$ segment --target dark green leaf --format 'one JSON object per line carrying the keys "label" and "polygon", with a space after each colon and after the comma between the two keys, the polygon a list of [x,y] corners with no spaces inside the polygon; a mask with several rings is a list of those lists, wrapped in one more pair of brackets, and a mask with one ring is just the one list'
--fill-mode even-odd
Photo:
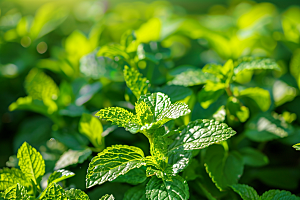
{"label": "dark green leaf", "polygon": [[292,194],[288,191],[280,190],[270,190],[266,192],[260,197],[260,200],[300,200],[300,197],[298,197]]}
{"label": "dark green leaf", "polygon": [[123,200],[147,200],[146,195],[146,190],[144,185],[141,185],[133,187],[128,190],[127,191],[124,196]]}
{"label": "dark green leaf", "polygon": [[223,83],[214,83],[209,81],[204,87],[198,94],[198,100],[203,108],[206,109],[220,97],[225,91],[226,85]]}
{"label": "dark green leaf", "polygon": [[247,185],[241,184],[235,184],[230,187],[234,190],[234,191],[240,195],[243,200],[259,200],[259,196],[255,190],[255,189]]}
{"label": "dark green leaf", "polygon": [[234,118],[231,120],[235,120],[236,117],[240,122],[245,122],[249,117],[249,109],[241,104],[239,100],[235,97],[231,96],[232,97],[229,97],[227,102],[228,116],[231,119],[232,116]]}
{"label": "dark green leaf", "polygon": [[206,169],[207,172],[212,179],[213,181],[219,189],[220,190],[225,190],[227,187],[237,183],[243,172],[243,159],[241,155],[237,152],[234,151],[230,152],[226,152],[226,151],[223,146],[219,145],[213,145],[207,148],[204,160]]}
{"label": "dark green leaf", "polygon": [[113,182],[123,182],[128,183],[134,185],[144,182],[147,178],[145,169],[141,168],[137,168],[130,170],[130,171],[123,175],[118,176]]}
{"label": "dark green leaf", "polygon": [[245,147],[238,151],[243,155],[244,164],[247,165],[255,167],[258,167],[266,165],[269,163],[268,157],[259,151],[253,148],[249,147]]}
{"label": "dark green leaf", "polygon": [[55,166],[55,170],[67,167],[67,166],[79,163],[83,163],[92,153],[92,151],[88,148],[84,150],[71,150],[71,149],[65,152],[64,153],[56,163]]}

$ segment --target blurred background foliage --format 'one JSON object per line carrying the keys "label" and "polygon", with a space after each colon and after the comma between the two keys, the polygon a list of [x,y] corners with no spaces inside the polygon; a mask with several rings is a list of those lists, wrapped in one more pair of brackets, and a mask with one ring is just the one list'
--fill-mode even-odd
{"label": "blurred background foliage", "polygon": [[[146,139],[139,134],[133,135],[120,128],[112,126],[103,121],[102,137],[94,138],[93,134],[78,128],[78,123],[85,120],[83,113],[93,114],[100,109],[109,106],[119,106],[132,109],[136,99],[124,82],[122,71],[125,64],[138,68],[151,83],[151,91],[162,91],[169,95],[172,101],[182,100],[190,105],[193,111],[190,117],[177,120],[175,126],[200,118],[210,118],[221,107],[236,103],[235,98],[228,101],[221,96],[215,103],[207,106],[197,101],[197,94],[202,88],[204,82],[195,76],[195,70],[201,69],[208,63],[224,64],[229,58],[235,60],[247,56],[274,58],[280,67],[281,71],[247,71],[235,76],[231,86],[240,90],[250,87],[261,87],[270,93],[270,103],[261,99],[259,106],[245,97],[242,101],[249,107],[242,109],[243,116],[236,121],[235,117],[229,117],[234,111],[227,109],[227,117],[225,121],[241,134],[236,136],[244,146],[254,146],[269,156],[271,170],[267,168],[259,171],[255,168],[245,172],[241,181],[261,186],[255,189],[261,192],[271,188],[287,189],[298,194],[300,156],[290,146],[300,142],[300,109],[299,105],[300,69],[300,2],[291,0],[262,2],[237,0],[225,1],[218,0],[208,1],[189,0],[159,1],[80,0],[42,1],[1,0],[0,5],[0,83],[1,87],[0,126],[1,133],[0,146],[0,167],[8,166],[15,167],[17,160],[14,156],[22,143],[26,141],[40,151],[46,161],[46,171],[72,165],[70,170],[75,172],[76,176],[70,179],[69,184],[81,189],[85,189],[85,177],[88,161],[83,162],[94,152],[100,152],[104,147],[104,136],[110,134],[105,140],[105,146],[116,144],[126,144],[138,146],[148,153],[149,149]],[[283,125],[287,137],[267,143],[251,132],[261,113],[272,113],[270,121],[282,120],[290,126]],[[88,194],[97,197],[113,192],[112,184],[120,189],[119,194],[114,194],[118,199],[130,187],[126,184],[116,183],[106,183],[97,190],[91,189]],[[65,151],[76,159],[66,164],[57,162]],[[280,173],[289,183],[269,178]],[[245,139],[244,135],[249,135],[250,140]],[[190,69],[193,75],[186,75]],[[181,87],[180,94],[176,87]],[[250,152],[243,149],[245,154]]]}

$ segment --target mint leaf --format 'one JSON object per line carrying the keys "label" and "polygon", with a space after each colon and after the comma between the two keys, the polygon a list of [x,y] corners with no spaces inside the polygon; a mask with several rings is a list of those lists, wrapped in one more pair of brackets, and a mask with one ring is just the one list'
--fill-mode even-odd
{"label": "mint leaf", "polygon": [[114,200],[115,199],[113,195],[112,195],[107,194],[103,196],[98,200]]}
{"label": "mint leaf", "polygon": [[189,86],[199,85],[207,83],[207,81],[217,82],[218,80],[218,79],[215,75],[208,73],[203,72],[201,69],[189,69],[175,76],[175,78],[171,81],[168,82],[168,85],[172,85]]}
{"label": "mint leaf", "polygon": [[22,146],[19,149],[17,155],[18,160],[19,158],[19,165],[21,170],[25,175],[27,177],[33,180],[36,185],[38,184],[38,179],[44,175],[45,171],[45,163],[40,153],[36,151],[36,149],[31,146],[26,142],[24,142]]}
{"label": "mint leaf", "polygon": [[79,189],[76,189],[72,188],[72,189],[65,191],[67,199],[70,200],[90,200],[89,196],[84,192]]}
{"label": "mint leaf", "polygon": [[288,191],[280,190],[270,190],[266,192],[260,197],[260,200],[280,200],[278,199],[283,200],[300,200],[300,197],[298,197],[292,194]]}
{"label": "mint leaf", "polygon": [[4,191],[4,199],[15,200],[29,200],[30,198],[30,197],[25,188],[25,187],[18,183],[17,184],[8,188]]}
{"label": "mint leaf", "polygon": [[102,136],[103,128],[101,123],[98,119],[93,116],[89,114],[83,113],[80,119],[79,124],[79,132],[86,136],[96,148],[104,148],[104,142]]}
{"label": "mint leaf", "polygon": [[234,63],[236,67],[234,69],[234,74],[237,74],[245,70],[252,70],[267,69],[281,70],[277,63],[273,60],[268,58],[263,58],[261,59],[259,58],[245,57],[238,60]]}
{"label": "mint leaf", "polygon": [[282,117],[275,113],[271,114],[272,113],[261,113],[249,120],[246,126],[247,127],[245,133],[248,138],[254,141],[259,142],[269,141],[275,139],[283,138],[288,136],[293,133],[293,128],[290,124],[286,123],[284,119]]}
{"label": "mint leaf", "polygon": [[168,95],[172,103],[182,100],[189,96],[193,94],[193,91],[189,88],[181,86],[171,85],[167,85],[160,88],[156,89],[156,92],[160,92],[165,94]]}
{"label": "mint leaf", "polygon": [[175,130],[176,134],[171,137],[175,140],[168,148],[170,153],[176,153],[177,151],[186,150],[202,149],[214,143],[219,142],[226,140],[236,134],[236,132],[226,124],[218,121],[212,120],[205,119],[201,120],[196,120],[189,123],[186,127]]}
{"label": "mint leaf", "polygon": [[246,97],[252,99],[256,104],[262,111],[267,111],[269,108],[271,104],[271,101],[270,94],[268,91],[261,88],[256,87],[254,88],[248,88],[239,92],[239,97]]}
{"label": "mint leaf", "polygon": [[268,157],[259,151],[253,148],[249,147],[246,147],[241,149],[238,151],[242,154],[243,158],[244,164],[247,165],[255,167],[258,167],[266,165],[269,163]]}
{"label": "mint leaf", "polygon": [[300,150],[300,143],[298,143],[292,146],[292,147],[296,149],[296,150]]}
{"label": "mint leaf", "polygon": [[92,151],[88,148],[84,150],[74,150],[70,149],[67,151],[63,153],[63,154],[56,163],[54,168],[55,170],[67,167],[68,166],[79,163],[83,163],[92,153]]}
{"label": "mint leaf", "polygon": [[198,100],[203,108],[206,109],[213,103],[225,92],[226,84],[222,83],[214,83],[210,81],[208,81],[206,85],[204,87],[198,94]]}
{"label": "mint leaf", "polygon": [[161,200],[178,199],[186,200],[189,199],[189,190],[187,182],[181,177],[177,175],[177,176],[172,177],[172,180],[165,180],[158,178],[155,176],[152,177],[148,183],[146,187],[146,197],[151,200],[155,200],[157,199]]}
{"label": "mint leaf", "polygon": [[107,181],[111,181],[117,178],[118,176],[126,174],[129,171],[135,168],[138,168],[145,164],[144,158],[144,154],[142,150],[136,147],[124,145],[115,145],[106,149],[93,158],[89,165],[89,166],[86,178],[86,183],[87,189],[97,184],[101,184]]}
{"label": "mint leaf", "polygon": [[55,171],[49,176],[48,181],[48,185],[50,185],[52,183],[57,183],[61,181],[74,176],[76,174],[72,172],[67,170],[61,169],[63,170],[59,170]]}
{"label": "mint leaf", "polygon": [[168,154],[168,165],[169,163],[172,167],[174,175],[182,171],[187,167],[189,163],[191,158],[192,158],[192,151],[187,151],[183,149],[178,149],[177,151],[173,151],[173,152]]}
{"label": "mint leaf", "polygon": [[139,73],[139,71],[133,68],[130,68],[126,65],[124,68],[124,78],[126,82],[128,88],[130,88],[130,89],[136,97],[138,99],[141,95],[145,95],[147,93],[149,85],[149,81],[145,78],[142,77],[142,74]]}
{"label": "mint leaf", "polygon": [[234,190],[234,191],[240,195],[243,200],[259,200],[259,196],[255,190],[255,189],[247,185],[241,184],[235,184],[230,187]]}
{"label": "mint leaf", "polygon": [[117,107],[110,107],[102,109],[95,114],[95,116],[97,116],[100,118],[102,118],[112,122],[112,124],[114,124],[120,127],[124,127],[126,130],[130,130],[132,132],[137,132],[138,128],[139,122],[135,115],[132,113],[128,111],[123,108]]}
{"label": "mint leaf", "polygon": [[25,87],[27,94],[33,98],[34,99],[40,99],[38,100],[47,99],[51,99],[56,100],[58,96],[59,92],[59,90],[57,86],[53,80],[51,78],[41,71],[35,68],[30,71],[25,80]]}
{"label": "mint leaf", "polygon": [[41,200],[53,200],[51,199],[60,200],[64,200],[66,199],[66,195],[64,190],[63,189],[60,185],[56,183],[51,183],[53,184],[48,185],[46,189],[44,191],[41,196]]}
{"label": "mint leaf", "polygon": [[[138,115],[144,117],[145,113],[147,113],[150,117],[152,114],[152,119],[151,119],[144,120],[143,126],[140,128],[141,130],[146,129],[157,128],[164,124],[172,119],[175,119],[188,114],[191,112],[188,108],[188,106],[184,103],[177,102],[173,104],[171,102],[167,95],[166,95],[162,93],[159,92],[155,93],[143,95],[139,98],[139,99],[136,104],[136,107],[146,104],[146,105],[148,109],[143,108],[143,111],[139,110],[136,111]],[[149,123],[145,124],[145,121]],[[145,110],[147,112],[142,112]],[[147,111],[150,110],[150,113]]]}
{"label": "mint leaf", "polygon": [[225,190],[227,187],[237,183],[243,172],[243,159],[241,155],[237,152],[235,151],[230,152],[226,152],[223,146],[219,145],[212,145],[206,149],[206,152],[204,160],[206,169],[207,172],[212,179],[212,180],[220,191]]}
{"label": "mint leaf", "polygon": [[123,182],[128,183],[134,185],[144,182],[147,178],[145,169],[141,168],[137,168],[130,170],[130,171],[123,175],[118,176],[113,182]]}
{"label": "mint leaf", "polygon": [[228,115],[229,119],[234,120],[235,120],[236,117],[240,122],[245,122],[249,117],[249,109],[241,104],[239,100],[235,97],[232,96],[227,99],[227,107]]}
{"label": "mint leaf", "polygon": [[22,171],[18,169],[14,168],[2,168],[4,169],[0,169],[0,191],[12,186],[18,183],[19,183],[22,185],[26,186],[30,185],[30,179],[28,179]]}
{"label": "mint leaf", "polygon": [[125,192],[123,200],[147,200],[146,196],[145,192],[146,193],[145,187],[144,185],[141,185],[133,187],[126,191],[126,194]]}
{"label": "mint leaf", "polygon": [[291,101],[296,98],[298,91],[297,93],[297,88],[291,86],[285,82],[280,80],[276,80],[273,85],[272,91],[273,93],[273,97],[275,102],[275,106],[277,106],[277,107],[287,102]]}

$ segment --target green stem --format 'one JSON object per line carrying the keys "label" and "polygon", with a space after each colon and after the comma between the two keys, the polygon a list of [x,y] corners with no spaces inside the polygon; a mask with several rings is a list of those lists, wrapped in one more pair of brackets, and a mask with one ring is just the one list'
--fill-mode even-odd
{"label": "green stem", "polygon": [[233,94],[231,90],[229,84],[228,87],[225,88],[225,90],[228,96],[233,96]]}

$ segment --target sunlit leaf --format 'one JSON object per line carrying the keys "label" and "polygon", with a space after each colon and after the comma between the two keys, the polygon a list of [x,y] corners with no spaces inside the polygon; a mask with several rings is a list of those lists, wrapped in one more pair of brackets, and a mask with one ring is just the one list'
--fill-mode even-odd
{"label": "sunlit leaf", "polygon": [[24,186],[18,183],[17,184],[8,188],[4,191],[4,199],[15,200],[27,200],[31,199],[29,195]]}
{"label": "sunlit leaf", "polygon": [[50,185],[52,183],[57,183],[61,181],[69,178],[74,176],[75,174],[73,172],[66,170],[62,169],[64,170],[59,170],[55,171],[49,176],[48,181],[48,185]]}
{"label": "sunlit leaf", "polygon": [[222,83],[214,83],[209,81],[204,87],[198,94],[198,100],[203,108],[205,109],[207,108],[219,98],[225,91],[226,85]]}
{"label": "sunlit leaf", "polygon": [[245,57],[238,60],[234,63],[236,67],[234,69],[234,74],[238,74],[238,73],[243,71],[244,70],[255,70],[264,69],[279,70],[279,71],[281,70],[277,63],[273,60],[268,58],[261,58],[263,59],[250,57]]}
{"label": "sunlit leaf", "polygon": [[103,196],[98,200],[114,200],[115,199],[113,195],[111,194],[112,195],[107,194]]}
{"label": "sunlit leaf", "polygon": [[89,165],[88,172],[86,177],[86,181],[87,189],[95,185],[99,184],[99,185],[107,181],[111,181],[117,178],[118,176],[126,174],[129,171],[135,168],[138,168],[145,164],[144,158],[144,154],[142,150],[136,147],[124,145],[115,145],[106,149],[93,158]]}
{"label": "sunlit leaf", "polygon": [[239,96],[241,97],[245,97],[250,98],[255,101],[256,105],[263,111],[267,111],[269,108],[271,104],[271,101],[270,94],[268,91],[258,87],[254,87],[256,88],[248,88],[239,92]]}
{"label": "sunlit leaf", "polygon": [[293,145],[293,148],[297,149],[295,150],[300,150],[300,143],[296,143],[298,144]]}
{"label": "sunlit leaf", "polygon": [[72,189],[65,191],[66,195],[66,196],[68,199],[69,200],[90,200],[89,196],[84,192],[79,189],[76,189],[72,188]]}
{"label": "sunlit leaf", "polygon": [[59,200],[64,200],[66,199],[66,195],[64,190],[63,189],[60,185],[56,183],[51,183],[53,184],[48,185],[46,189],[44,191],[41,196],[42,198],[40,199],[45,200],[50,200],[54,199]]}
{"label": "sunlit leaf", "polygon": [[235,119],[235,117],[241,122],[245,122],[249,117],[249,109],[241,104],[239,100],[236,98],[232,96],[228,98],[227,103],[228,116],[229,118],[234,117]]}
{"label": "sunlit leaf", "polygon": [[84,150],[71,150],[71,149],[63,153],[63,154],[56,163],[55,166],[55,170],[67,167],[68,166],[79,163],[83,163],[92,153],[92,151],[88,148]]}
{"label": "sunlit leaf", "polygon": [[33,180],[35,184],[39,184],[37,182],[40,177],[44,175],[45,171],[45,163],[43,159],[41,154],[34,148],[31,146],[26,142],[25,141],[21,147],[20,147],[18,151],[17,156],[19,160],[19,165],[21,170],[25,176]]}
{"label": "sunlit leaf", "polygon": [[21,170],[14,168],[2,168],[4,169],[0,169],[0,190],[5,190],[5,189],[14,185],[18,183],[24,186],[28,186],[30,183],[30,179],[29,179],[25,176]]}

